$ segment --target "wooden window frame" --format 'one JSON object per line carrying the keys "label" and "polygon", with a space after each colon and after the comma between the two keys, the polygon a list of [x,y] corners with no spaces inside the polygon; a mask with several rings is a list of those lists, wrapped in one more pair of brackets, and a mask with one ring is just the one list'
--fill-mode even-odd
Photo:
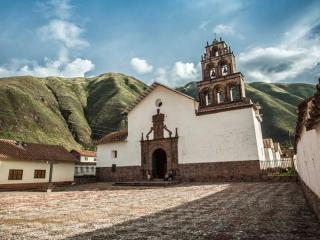
{"label": "wooden window frame", "polygon": [[45,179],[46,175],[46,170],[40,169],[35,169],[34,172],[34,178],[37,179]]}
{"label": "wooden window frame", "polygon": [[23,170],[21,169],[9,169],[8,180],[22,180],[23,178]]}
{"label": "wooden window frame", "polygon": [[112,150],[112,157],[114,158],[118,158],[118,151],[116,150]]}

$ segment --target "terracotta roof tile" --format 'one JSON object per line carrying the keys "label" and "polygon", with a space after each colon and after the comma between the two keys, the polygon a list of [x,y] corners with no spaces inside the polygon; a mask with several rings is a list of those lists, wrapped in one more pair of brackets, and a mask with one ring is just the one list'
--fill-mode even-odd
{"label": "terracotta roof tile", "polygon": [[100,144],[104,144],[108,143],[124,141],[126,140],[128,135],[128,131],[126,130],[121,130],[123,131],[119,131],[113,132],[103,137],[98,141],[98,145]]}
{"label": "terracotta roof tile", "polygon": [[27,143],[4,139],[0,139],[0,160],[17,160],[40,161],[56,161],[75,162],[76,158],[66,150],[63,146],[55,145],[42,144],[32,143]]}
{"label": "terracotta roof tile", "polygon": [[82,156],[91,157],[96,157],[96,152],[92,151],[79,149],[80,150],[72,150],[71,153],[75,152],[76,153]]}
{"label": "terracotta roof tile", "polygon": [[320,123],[320,79],[319,77],[319,82],[316,87],[317,88],[317,92],[314,95],[312,99],[311,105],[310,107],[309,118],[306,123],[306,126],[307,130],[310,130],[314,128]]}
{"label": "terracotta roof tile", "polygon": [[272,138],[266,138],[268,139],[263,139],[263,142],[264,148],[269,148],[274,149],[274,146]]}

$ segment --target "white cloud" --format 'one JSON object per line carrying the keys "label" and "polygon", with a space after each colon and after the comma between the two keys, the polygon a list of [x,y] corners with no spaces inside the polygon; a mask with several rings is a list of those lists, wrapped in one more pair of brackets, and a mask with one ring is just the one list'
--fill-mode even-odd
{"label": "white cloud", "polygon": [[58,55],[55,59],[52,59],[45,57],[42,65],[35,61],[18,59],[13,60],[9,63],[0,66],[0,77],[29,75],[43,77],[49,76],[72,77],[84,77],[85,74],[93,70],[95,66],[91,60],[79,57],[73,58],[71,57],[73,49],[81,49],[90,45],[85,39],[80,36],[84,33],[84,29],[83,29],[68,19],[71,17],[71,11],[72,7],[69,3],[69,0],[52,0],[41,5],[45,12],[54,17],[54,19],[49,20],[47,24],[37,29],[37,32],[44,41],[55,41],[59,44],[57,49]]}
{"label": "white cloud", "polygon": [[186,80],[190,80],[195,79],[198,74],[198,72],[194,63],[186,63],[179,61],[180,62],[176,62],[172,70],[172,73],[175,78]]}
{"label": "white cloud", "polygon": [[153,71],[153,66],[148,63],[145,59],[141,59],[136,57],[134,58],[132,58],[130,62],[133,69],[138,73],[143,74],[148,73]]}
{"label": "white cloud", "polygon": [[220,34],[229,34],[233,35],[235,33],[233,27],[229,25],[219,24],[220,25],[216,25],[213,30],[214,30],[215,33]]}
{"label": "white cloud", "polygon": [[[290,31],[286,32],[278,44],[274,46],[264,47],[257,47],[245,52],[240,53],[239,60],[240,66],[246,71],[244,71],[250,81],[264,81],[268,82],[289,81],[301,77],[316,67],[320,61],[320,17],[316,14],[309,14],[306,18],[297,23]],[[313,79],[309,79],[311,82]]]}
{"label": "white cloud", "polygon": [[46,41],[47,40],[56,40],[62,42],[66,47],[71,48],[81,48],[89,46],[88,42],[81,38],[81,34],[82,34],[84,30],[78,26],[73,23],[63,20],[57,19],[53,19],[55,20],[52,20],[46,25],[39,28],[38,32],[41,38]]}
{"label": "white cloud", "polygon": [[43,65],[41,65],[36,62],[32,61],[22,60],[15,60],[10,63],[0,67],[0,77],[13,76],[22,76],[29,75],[41,77],[53,76],[68,77],[84,77],[86,73],[94,69],[94,65],[91,61],[87,59],[77,58],[73,60],[65,59],[59,59],[53,60],[46,58]]}
{"label": "white cloud", "polygon": [[155,74],[155,80],[164,84],[174,87],[180,86],[187,83],[191,81],[199,81],[200,79],[200,63],[198,64],[197,65],[191,62],[185,62],[179,61],[174,63],[171,67],[166,68],[162,68],[162,67],[156,69]]}

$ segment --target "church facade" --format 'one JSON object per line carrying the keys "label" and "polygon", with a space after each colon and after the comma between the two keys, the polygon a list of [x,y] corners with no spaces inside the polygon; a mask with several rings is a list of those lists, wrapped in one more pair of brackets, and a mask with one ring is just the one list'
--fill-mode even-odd
{"label": "church facade", "polygon": [[199,101],[176,90],[155,82],[127,109],[128,125],[127,130],[112,133],[104,137],[99,141],[97,151],[97,175],[101,181],[124,181],[143,180],[149,178],[162,178],[167,174],[184,181],[202,181],[257,178],[260,172],[259,161],[264,159],[264,150],[260,124],[262,120],[259,111],[259,106],[255,105],[245,94],[244,76],[236,71],[236,67],[234,54],[224,41],[215,40],[206,46],[204,54],[201,58],[202,74],[202,80],[197,83],[199,95]]}

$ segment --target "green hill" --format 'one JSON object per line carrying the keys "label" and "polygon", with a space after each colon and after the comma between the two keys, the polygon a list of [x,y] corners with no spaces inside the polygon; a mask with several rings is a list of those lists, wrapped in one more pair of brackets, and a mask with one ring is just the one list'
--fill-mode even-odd
{"label": "green hill", "polygon": [[[0,79],[0,138],[6,138],[25,141],[58,144],[63,145],[69,149],[82,147],[92,147],[93,141],[112,131],[122,128],[126,126],[126,118],[120,113],[140,95],[147,86],[142,82],[132,77],[117,73],[108,73],[92,78],[73,78],[69,79],[56,77],[38,78],[29,76],[23,77],[10,77]],[[313,95],[316,86],[309,84],[273,84],[257,82],[246,85],[246,94],[255,102],[259,102],[261,106],[264,120],[262,126],[264,137],[271,137],[277,141],[284,143],[288,140],[288,131],[293,132],[295,125],[297,104],[307,97]],[[192,82],[177,89],[191,96],[197,97],[196,83]]]}
{"label": "green hill", "polygon": [[[306,98],[313,95],[315,91],[315,86],[311,84],[296,84],[298,83],[290,84],[271,83],[257,82],[246,84],[246,95],[251,98],[254,103],[258,102],[262,107],[261,111],[263,115],[262,129],[264,138],[272,138],[276,141],[279,141],[283,144],[288,144],[289,140],[289,132],[292,134],[294,130],[296,122],[296,109],[298,104]],[[177,89],[191,96],[196,97],[198,94],[195,81]]]}
{"label": "green hill", "polygon": [[91,147],[93,144],[91,139],[97,139],[110,132],[122,127],[124,117],[120,114],[125,108],[131,102],[147,87],[140,81],[131,77],[115,73],[109,73],[91,78],[75,78],[69,79],[56,77],[40,78],[28,76],[24,77],[9,77],[0,79],[0,138],[6,138],[31,142],[36,142],[56,144],[61,144],[68,148]]}

